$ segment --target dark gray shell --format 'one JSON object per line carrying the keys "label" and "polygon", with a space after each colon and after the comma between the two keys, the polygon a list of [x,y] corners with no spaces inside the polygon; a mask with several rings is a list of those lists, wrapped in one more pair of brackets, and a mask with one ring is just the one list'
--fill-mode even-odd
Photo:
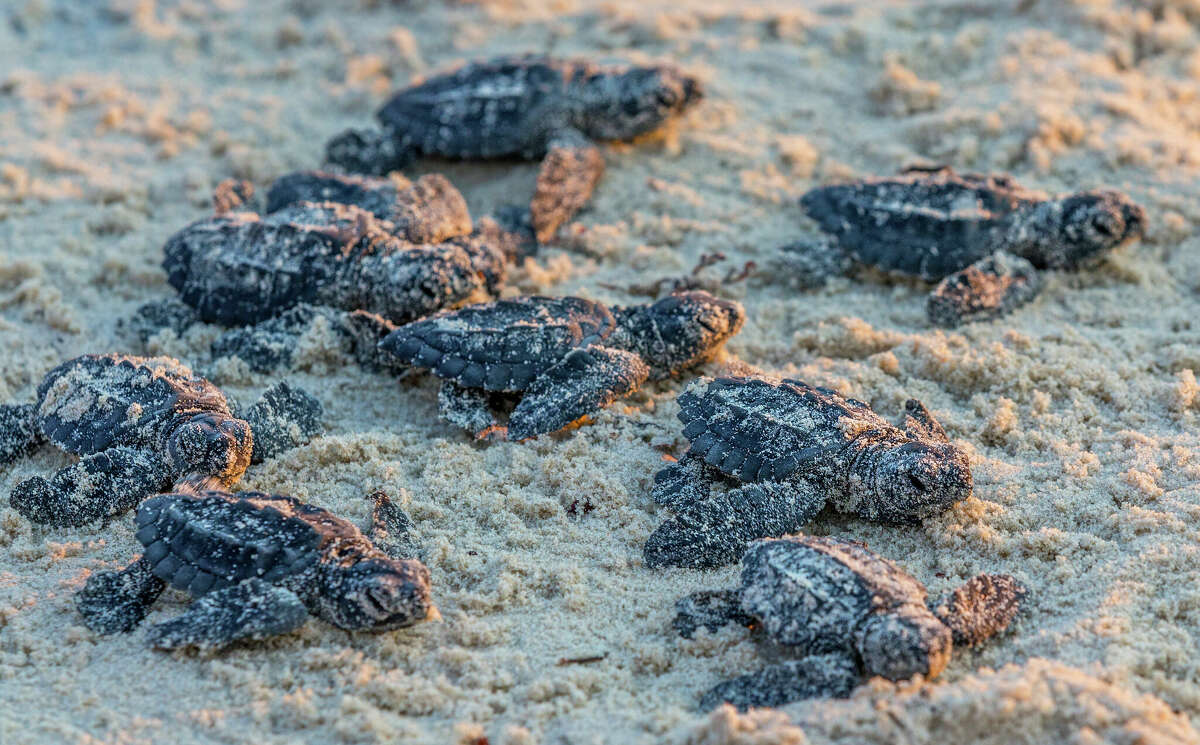
{"label": "dark gray shell", "polygon": [[580,298],[531,296],[466,307],[405,326],[391,333],[380,346],[404,363],[429,369],[435,375],[466,387],[497,391],[524,391],[536,377],[572,350],[602,341],[612,333],[616,321],[606,306]]}
{"label": "dark gray shell", "polygon": [[573,75],[586,67],[579,64],[536,57],[513,57],[469,64],[451,73],[434,77],[394,95],[378,112],[379,121],[407,144],[427,154],[456,158],[489,158],[521,154],[541,146],[539,138],[567,121],[566,87]]}
{"label": "dark gray shell", "polygon": [[747,482],[784,480],[799,468],[805,468],[808,475],[817,476],[819,469],[837,467],[836,455],[860,432],[875,429],[891,431],[895,429],[862,402],[845,398],[833,391],[794,380],[771,381],[757,378],[724,377],[715,379],[702,378],[679,395],[679,418],[684,424],[683,434],[691,443],[689,454],[701,457],[723,473]]}
{"label": "dark gray shell", "polygon": [[263,321],[283,309],[303,302],[317,303],[321,289],[332,281],[344,259],[374,221],[370,213],[356,207],[327,203],[293,205],[262,218],[250,213],[233,213],[198,220],[172,236],[165,245],[163,266],[169,283],[178,291],[182,300],[197,310],[202,320],[234,325]]}
{"label": "dark gray shell", "polygon": [[933,171],[915,171],[892,178],[872,179],[815,188],[800,198],[803,209],[823,230],[836,238],[843,249],[859,262],[933,281],[962,269],[998,249],[1006,248],[996,242],[1007,233],[1008,221],[1014,213],[1049,198],[1045,193],[1024,190],[1008,177],[955,173],[947,168]]}
{"label": "dark gray shell", "polygon": [[860,544],[833,537],[795,536],[755,543],[744,556],[740,596],[742,611],[761,622],[766,633],[778,643],[803,647],[807,652],[820,653],[847,648],[856,627],[872,612],[883,612],[906,606],[924,606],[927,592],[921,583],[897,565],[873,553]]}
{"label": "dark gray shell", "polygon": [[308,505],[292,497],[246,492],[235,495],[219,492],[202,492],[196,495],[164,494],[143,502],[136,515],[137,538],[145,547],[144,558],[152,565],[154,574],[176,588],[198,595],[234,585],[253,576],[274,584],[303,573],[319,562],[344,564],[382,555],[356,527],[323,509]]}
{"label": "dark gray shell", "polygon": [[[813,653],[837,651],[849,647],[852,631],[872,610],[872,595],[863,578],[814,539],[795,538],[754,544],[744,556],[740,599],[742,611],[762,624],[765,634],[779,643],[803,648]],[[835,539],[824,539],[827,544]]]}
{"label": "dark gray shell", "polygon": [[38,414],[41,427],[47,438],[66,451],[83,455],[95,453],[114,445],[134,445],[155,440],[162,429],[178,416],[206,412],[232,417],[224,394],[214,385],[171,358],[146,358],[118,355],[84,355],[61,364],[46,375],[38,389]]}

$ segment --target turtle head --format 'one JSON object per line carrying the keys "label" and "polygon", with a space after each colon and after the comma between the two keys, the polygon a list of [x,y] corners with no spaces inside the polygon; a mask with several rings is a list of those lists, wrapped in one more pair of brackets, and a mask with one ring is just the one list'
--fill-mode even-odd
{"label": "turtle head", "polygon": [[868,675],[877,675],[892,681],[905,680],[919,674],[929,678],[936,677],[948,662],[952,647],[952,632],[923,606],[906,605],[893,612],[872,614],[854,632],[855,645]]}
{"label": "turtle head", "polygon": [[585,99],[588,103],[583,120],[577,124],[589,137],[602,140],[628,140],[655,130],[703,98],[702,87],[698,80],[669,65],[651,67],[635,67],[621,73],[593,75],[584,82]]}
{"label": "turtle head", "polygon": [[872,481],[871,497],[859,502],[858,512],[869,519],[897,522],[913,522],[945,511],[954,504],[967,498],[972,492],[973,480],[966,452],[948,442],[910,441],[897,446],[893,442],[879,443],[874,456],[874,466],[870,477]]}
{"label": "turtle head", "polygon": [[431,600],[431,580],[429,570],[421,562],[412,559],[398,560],[383,558],[370,558],[344,568],[336,568],[337,575],[328,583],[322,608],[326,620],[341,628],[349,630],[384,630],[405,627],[426,619],[436,617],[436,611]]}
{"label": "turtle head", "polygon": [[1073,269],[1093,258],[1098,257],[1120,245],[1144,235],[1146,220],[1144,209],[1122,193],[1113,191],[1088,191],[1067,196],[1061,203],[1061,221],[1056,232],[1056,250],[1048,251],[1044,261],[1049,268],[1062,269]]}
{"label": "turtle head", "polygon": [[626,309],[620,315],[620,330],[616,336],[624,339],[624,347],[640,355],[650,368],[652,379],[662,379],[710,359],[726,341],[741,330],[746,318],[745,308],[738,302],[718,298],[704,291],[692,291],[672,294],[651,304]]}
{"label": "turtle head", "polygon": [[232,417],[204,413],[194,415],[175,428],[168,438],[166,450],[169,463],[174,473],[182,475],[181,484],[198,488],[229,487],[243,474],[250,463],[253,446],[253,438],[250,426],[246,421]]}

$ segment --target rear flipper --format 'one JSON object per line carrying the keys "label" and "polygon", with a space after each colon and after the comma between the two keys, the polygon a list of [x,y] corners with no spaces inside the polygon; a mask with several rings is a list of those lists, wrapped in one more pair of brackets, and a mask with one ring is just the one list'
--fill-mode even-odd
{"label": "rear flipper", "polygon": [[323,409],[320,401],[303,389],[291,386],[286,381],[281,381],[266,391],[258,402],[241,416],[250,424],[253,435],[252,463],[259,463],[292,448],[306,443],[323,432],[321,421]]}
{"label": "rear flipper", "polygon": [[375,502],[371,522],[366,532],[367,537],[379,548],[394,559],[412,559],[419,558],[420,546],[413,521],[406,512],[383,491],[376,491],[367,497]]}
{"label": "rear flipper", "polygon": [[698,568],[719,567],[739,560],[750,543],[759,538],[779,536],[793,532],[811,520],[824,506],[825,498],[804,482],[791,483],[763,482],[745,485],[721,494],[711,494],[704,499],[676,508],[676,515],[663,523],[651,534],[644,547],[644,559],[647,567],[676,566]]}
{"label": "rear flipper", "polygon": [[853,263],[852,257],[836,242],[825,238],[787,244],[779,249],[780,255],[779,261],[788,278],[803,288],[815,288],[823,286],[833,277],[847,275]]}
{"label": "rear flipper", "polygon": [[509,440],[520,440],[556,431],[588,414],[607,406],[617,399],[635,391],[649,376],[649,369],[637,355],[626,351],[591,345],[585,349],[574,350],[533,380],[509,418],[508,433]]}
{"label": "rear flipper", "polygon": [[499,207],[494,214],[493,218],[500,227],[514,237],[518,248],[517,257],[535,256],[538,248],[537,238],[534,230],[531,211],[528,206],[511,204]]}
{"label": "rear flipper", "polygon": [[1022,603],[1027,594],[1027,589],[1011,575],[981,574],[972,578],[940,601],[934,608],[934,614],[951,630],[954,646],[974,646],[1005,630],[1020,612]]}
{"label": "rear flipper", "polygon": [[215,215],[222,215],[232,212],[249,212],[258,213],[262,211],[262,207],[254,197],[254,188],[252,183],[248,181],[229,178],[222,181],[215,187],[213,194],[213,206]]}
{"label": "rear flipper", "polygon": [[694,456],[690,451],[683,458],[661,469],[655,474],[651,497],[655,503],[673,508],[679,505],[686,505],[696,503],[708,498],[710,493],[713,479],[712,471],[702,458]]}
{"label": "rear flipper", "polygon": [[699,627],[703,626],[711,633],[730,623],[737,623],[744,626],[752,625],[754,619],[743,612],[741,608],[739,590],[724,590],[695,592],[677,601],[675,605],[677,613],[672,623],[673,628],[684,638],[691,638]]}
{"label": "rear flipper", "polygon": [[45,440],[38,422],[37,404],[0,404],[0,465],[6,465],[31,452]]}
{"label": "rear flipper", "polygon": [[338,134],[326,144],[326,162],[352,173],[375,175],[385,175],[390,172],[404,168],[414,159],[415,153],[399,145],[398,138],[389,132],[374,130],[351,130]]}
{"label": "rear flipper", "polygon": [[486,437],[488,433],[497,429],[498,424],[491,407],[491,397],[488,392],[480,389],[462,387],[449,380],[442,382],[438,395],[439,414],[445,421],[468,430],[477,438]]}
{"label": "rear flipper", "polygon": [[203,595],[178,617],[151,627],[149,635],[149,646],[161,649],[175,649],[183,647],[195,647],[203,649],[219,649],[239,640],[257,640],[293,631],[305,623],[309,614],[299,597],[291,591],[253,577],[237,585]]}
{"label": "rear flipper", "polygon": [[128,632],[132,630],[144,619],[150,607],[165,588],[165,582],[153,575],[151,564],[140,558],[120,572],[101,572],[91,575],[82,589],[76,593],[75,600],[77,609],[89,629],[103,635]]}
{"label": "rear flipper", "polygon": [[249,326],[231,329],[215,339],[210,347],[213,358],[238,357],[253,371],[263,373],[290,368],[300,337],[305,334],[318,317],[330,317],[338,312],[305,304],[294,307],[274,318]]}
{"label": "rear flipper", "polygon": [[199,316],[193,308],[175,297],[144,303],[127,319],[121,321],[121,328],[133,333],[143,345],[153,336],[166,329],[172,330],[177,336],[181,336],[193,325],[200,322]]}
{"label": "rear flipper", "polygon": [[928,297],[926,308],[931,323],[950,329],[966,322],[996,318],[1007,314],[1032,300],[1041,291],[1042,281],[1034,266],[1024,258],[998,251],[941,280]]}
{"label": "rear flipper", "polygon": [[539,172],[530,210],[535,237],[539,243],[545,243],[553,238],[561,226],[586,204],[604,171],[604,161],[599,149],[577,130],[570,130],[559,135],[551,141]]}
{"label": "rear flipper", "polygon": [[95,520],[111,518],[137,505],[145,498],[156,493],[170,483],[171,476],[161,457],[154,453],[126,447],[114,447],[88,456],[56,473],[49,481],[40,477],[35,477],[17,484],[10,497],[10,502],[17,511],[32,522],[64,527],[76,527]]}
{"label": "rear flipper", "polygon": [[850,655],[835,654],[811,655],[803,659],[776,664],[757,672],[737,677],[719,684],[707,692],[701,699],[701,711],[709,711],[723,703],[729,703],[741,711],[756,707],[777,707],[793,702],[813,698],[847,698],[862,680],[854,660]]}

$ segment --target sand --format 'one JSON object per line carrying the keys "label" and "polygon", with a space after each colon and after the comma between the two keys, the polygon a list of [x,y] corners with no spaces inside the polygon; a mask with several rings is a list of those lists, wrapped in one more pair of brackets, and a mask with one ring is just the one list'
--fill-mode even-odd
{"label": "sand", "polygon": [[[556,244],[517,270],[508,292],[577,293],[608,302],[641,302],[619,288],[685,272],[708,252],[728,255],[704,275],[714,283],[730,268],[756,261],[757,275],[720,291],[745,303],[751,318],[728,358],[838,389],[896,418],[906,397],[922,398],[971,454],[975,496],[920,527],[899,528],[822,514],[809,531],[851,537],[904,564],[936,594],[981,571],[1011,572],[1031,588],[1030,607],[1011,633],[976,652],[960,651],[936,682],[870,683],[849,700],[810,702],[745,715],[697,712],[699,694],[721,679],[763,664],[754,642],[739,628],[681,641],[669,628],[676,597],[733,581],[737,571],[646,570],[640,546],[663,515],[647,494],[663,455],[683,450],[673,402],[682,380],[654,386],[596,416],[592,425],[527,443],[478,444],[436,418],[435,382],[370,373],[340,359],[318,333],[305,340],[300,367],[287,376],[324,400],[328,435],[249,471],[242,487],[288,493],[362,521],[368,492],[381,487],[403,501],[422,531],[442,621],[383,635],[351,635],[314,620],[295,634],[213,655],[147,651],[140,632],[102,639],[83,627],[71,600],[90,572],[120,567],[137,551],[129,517],[75,530],[37,528],[0,506],[0,743],[656,743],[1200,743],[1200,442],[1198,190],[1200,176],[1200,4],[1194,0],[1025,0],[760,4],[603,0],[436,2],[13,0],[0,11],[0,399],[29,400],[44,371],[79,352],[174,354],[247,402],[275,380],[206,356],[215,326],[159,335],[144,349],[117,327],[140,303],[169,294],[159,262],[165,238],[209,209],[211,187],[230,175],[267,185],[275,174],[317,164],[324,139],[345,126],[366,124],[386,92],[421,74],[498,52],[542,51],[639,62],[672,58],[704,78],[709,98],[671,132],[643,143],[605,148],[608,171],[592,203]],[[865,274],[813,291],[791,286],[775,262],[781,245],[813,235],[794,199],[816,183],[940,161],[965,170],[1008,170],[1027,186],[1057,191],[1105,186],[1126,190],[1148,209],[1149,236],[1089,272],[1050,274],[1042,297],[1010,317],[945,333],[924,320],[924,286]],[[462,189],[477,217],[532,190],[535,165],[422,163],[407,175],[442,170]],[[48,447],[0,472],[0,491],[69,462]],[[187,598],[168,593],[148,621],[179,613]]]}

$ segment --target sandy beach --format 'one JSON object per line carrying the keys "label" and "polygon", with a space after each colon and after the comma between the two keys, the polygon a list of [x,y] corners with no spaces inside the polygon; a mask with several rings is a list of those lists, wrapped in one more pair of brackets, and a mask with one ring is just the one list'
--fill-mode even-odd
{"label": "sandy beach", "polygon": [[[31,401],[43,374],[63,360],[89,351],[173,355],[247,403],[279,378],[208,354],[217,326],[162,332],[143,345],[120,325],[140,304],[172,294],[161,266],[163,241],[210,210],[213,186],[231,176],[265,188],[278,174],[319,165],[325,140],[348,126],[367,126],[390,91],[469,60],[525,51],[639,63],[673,61],[704,80],[707,98],[667,132],[638,143],[604,146],[607,172],[590,203],[551,245],[513,269],[505,293],[573,294],[620,305],[647,301],[629,287],[686,273],[707,253],[727,256],[700,275],[710,289],[746,305],[748,323],[706,374],[742,362],[858,397],[895,422],[907,398],[922,399],[971,458],[975,495],[920,526],[881,525],[825,511],[807,531],[861,540],[941,594],[978,572],[1010,572],[1030,589],[1028,607],[1010,632],[977,650],[959,650],[935,681],[867,682],[848,700],[815,700],[746,713],[698,711],[699,696],[720,680],[761,667],[768,659],[743,628],[680,639],[671,627],[674,600],[694,590],[734,584],[739,570],[648,570],[641,545],[667,513],[648,498],[654,472],[685,449],[674,402],[686,379],[654,383],[571,430],[525,442],[479,443],[437,417],[437,380],[368,371],[343,358],[329,335],[308,334],[287,377],[322,399],[327,434],[248,471],[239,487],[293,495],[361,523],[371,510],[366,494],[382,488],[405,506],[420,531],[442,620],[384,634],[349,634],[314,619],[295,634],[211,654],[148,650],[142,630],[104,638],[85,628],[71,598],[93,572],[121,568],[139,551],[130,515],[77,529],[34,527],[7,504],[14,483],[64,467],[72,458],[48,446],[0,472],[0,739],[6,745],[188,743],[840,743],[1200,743],[1200,240],[1200,3],[1195,0],[883,0],[756,3],[650,0],[480,0],[476,2],[264,0],[11,0],[0,8],[0,401]],[[1025,186],[1053,193],[1103,187],[1123,190],[1147,209],[1147,237],[1082,272],[1048,272],[1042,295],[1008,317],[947,331],[931,327],[924,312],[927,285],[865,270],[812,290],[790,281],[778,247],[817,235],[796,204],[806,190],[825,183],[943,162],[963,171],[1008,172]],[[537,164],[421,161],[404,175],[444,172],[463,193],[475,218],[532,193]],[[168,591],[146,621],[163,621],[187,607],[188,596]],[[720,279],[751,260],[757,268],[744,283]]]}

